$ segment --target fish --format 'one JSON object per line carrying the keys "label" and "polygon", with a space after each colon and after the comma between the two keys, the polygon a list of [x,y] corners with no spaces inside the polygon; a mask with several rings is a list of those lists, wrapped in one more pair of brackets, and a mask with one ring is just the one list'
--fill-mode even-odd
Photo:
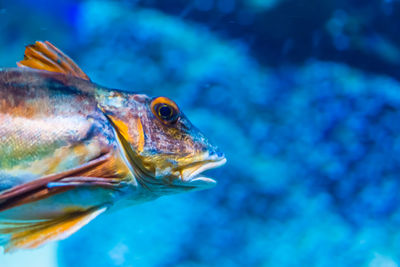
{"label": "fish", "polygon": [[100,215],[108,211],[153,200],[165,195],[211,188],[216,184],[215,180],[202,174],[206,170],[222,166],[226,161],[225,155],[202,134],[188,119],[173,100],[164,96],[150,97],[145,94],[102,86],[93,82],[72,59],[48,41],[37,41],[33,44],[26,46],[24,59],[16,63],[17,67],[0,69],[0,244],[5,252],[35,248],[51,242],[67,238]]}

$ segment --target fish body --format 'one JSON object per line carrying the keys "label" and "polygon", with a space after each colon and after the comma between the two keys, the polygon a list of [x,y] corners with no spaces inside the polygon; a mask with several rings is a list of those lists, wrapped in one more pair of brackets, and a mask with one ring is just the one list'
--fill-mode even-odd
{"label": "fish body", "polygon": [[[6,190],[35,180],[45,176],[69,170],[101,156],[104,151],[115,151],[115,166],[110,166],[109,170],[115,170],[115,176],[125,180],[133,180],[127,167],[122,162],[111,126],[102,112],[98,109],[95,94],[96,87],[93,83],[74,77],[67,77],[63,74],[31,69],[18,68],[5,70],[0,72],[0,135],[2,140],[0,144],[0,190]],[[38,219],[49,218],[62,214],[64,209],[70,209],[78,204],[79,209],[103,204],[113,201],[116,192],[99,188],[90,189],[86,188],[78,188],[62,194],[58,194],[51,198],[46,198],[39,202],[33,202],[0,212],[0,218],[25,219]]]}
{"label": "fish body", "polygon": [[152,98],[145,95],[107,88],[93,83],[73,61],[49,42],[37,42],[26,48],[24,60],[17,63],[20,68],[0,70],[0,242],[8,252],[20,248],[33,248],[54,240],[65,238],[76,231],[106,210],[151,200],[163,195],[207,188],[215,184],[214,180],[199,175],[202,171],[222,165],[227,160],[190,122],[173,101],[165,97]]}

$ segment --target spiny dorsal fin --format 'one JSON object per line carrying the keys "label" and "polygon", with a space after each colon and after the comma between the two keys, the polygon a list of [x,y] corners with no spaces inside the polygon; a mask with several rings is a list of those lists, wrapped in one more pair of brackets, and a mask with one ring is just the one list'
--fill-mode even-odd
{"label": "spiny dorsal fin", "polygon": [[102,213],[108,209],[105,207],[96,207],[88,210],[72,212],[61,217],[38,222],[0,223],[0,245],[4,246],[4,252],[11,252],[20,249],[29,249],[38,247],[52,241],[64,239],[74,233]]}
{"label": "spiny dorsal fin", "polygon": [[52,44],[47,41],[44,42],[40,41],[36,41],[36,43],[31,45],[26,46],[24,57],[22,61],[17,62],[18,67],[26,67],[43,70],[54,72],[63,73],[75,76],[90,81],[89,77],[81,70],[75,62]]}

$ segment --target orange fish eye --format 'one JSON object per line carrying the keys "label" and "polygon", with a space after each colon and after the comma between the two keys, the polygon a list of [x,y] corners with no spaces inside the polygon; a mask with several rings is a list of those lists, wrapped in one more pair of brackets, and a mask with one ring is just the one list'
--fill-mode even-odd
{"label": "orange fish eye", "polygon": [[153,114],[160,120],[164,123],[167,124],[172,124],[176,122],[179,116],[180,111],[179,110],[177,106],[173,101],[168,98],[164,97],[158,97],[154,99],[153,99],[151,103],[151,109]]}

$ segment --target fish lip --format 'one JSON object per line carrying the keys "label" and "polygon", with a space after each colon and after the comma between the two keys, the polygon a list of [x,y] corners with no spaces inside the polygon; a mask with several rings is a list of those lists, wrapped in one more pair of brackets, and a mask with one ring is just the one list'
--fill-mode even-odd
{"label": "fish lip", "polygon": [[201,175],[204,171],[212,169],[219,167],[223,165],[227,162],[226,158],[223,156],[218,156],[220,157],[209,158],[203,161],[196,163],[196,164],[201,166],[196,168],[195,167],[191,167],[188,169],[195,168],[194,170],[190,172],[186,175],[184,175],[185,171],[185,167],[181,172],[180,182],[184,185],[195,187],[209,187],[214,186],[217,182],[212,178]]}

